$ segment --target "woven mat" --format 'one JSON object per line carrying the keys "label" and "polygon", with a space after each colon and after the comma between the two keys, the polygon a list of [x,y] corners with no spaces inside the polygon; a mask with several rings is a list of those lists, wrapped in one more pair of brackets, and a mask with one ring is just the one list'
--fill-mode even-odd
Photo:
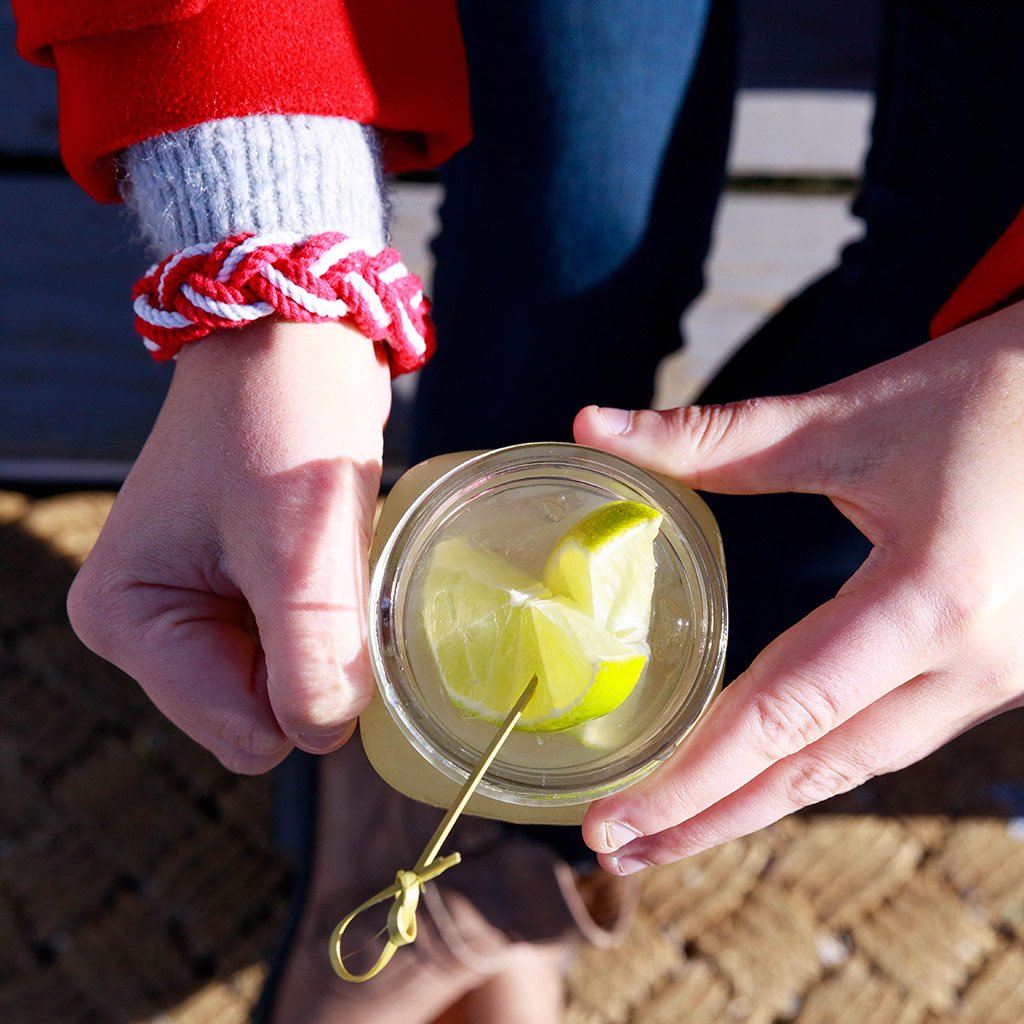
{"label": "woven mat", "polygon": [[[269,780],[234,777],[162,720],[130,681],[85,652],[69,632],[63,612],[64,592],[109,509],[110,495],[75,494],[31,502],[17,494],[0,493],[0,1017],[3,1024],[151,1022],[174,1024],[240,1024],[247,1019],[288,900],[289,867],[269,841]],[[1024,1006],[1024,714],[996,718],[912,769],[874,782],[811,813],[675,866],[643,874],[643,906],[627,945],[616,953],[585,951],[570,969],[571,1024],[771,1024],[791,1020],[803,1024],[1021,1024]]]}

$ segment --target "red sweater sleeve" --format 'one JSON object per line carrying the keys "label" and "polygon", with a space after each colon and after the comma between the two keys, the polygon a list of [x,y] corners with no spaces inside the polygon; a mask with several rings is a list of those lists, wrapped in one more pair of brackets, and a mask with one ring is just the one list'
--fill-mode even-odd
{"label": "red sweater sleeve", "polygon": [[1014,301],[1024,299],[1024,207],[1016,219],[958,287],[932,320],[931,332],[934,338]]}
{"label": "red sweater sleeve", "polygon": [[69,173],[93,198],[116,202],[115,154],[135,142],[213,119],[259,113],[297,113],[342,116],[375,126],[381,131],[386,168],[394,172],[433,166],[465,144],[470,135],[466,73],[454,0],[12,0],[18,24],[18,49],[26,59],[57,69],[61,153]]}

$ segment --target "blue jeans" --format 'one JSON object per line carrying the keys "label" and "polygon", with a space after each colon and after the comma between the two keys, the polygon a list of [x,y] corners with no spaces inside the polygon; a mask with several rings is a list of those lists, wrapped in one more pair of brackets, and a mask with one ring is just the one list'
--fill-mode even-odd
{"label": "blue jeans", "polygon": [[[415,421],[420,454],[568,436],[574,412],[589,402],[635,409],[649,404],[658,360],[681,344],[679,317],[700,290],[712,219],[723,180],[733,94],[736,34],[732,0],[653,0],[629,6],[614,0],[548,0],[504,4],[467,0],[463,8],[476,138],[446,169],[435,295],[440,351],[422,378]],[[1024,200],[1024,134],[1015,129],[1020,103],[1019,48],[1024,35],[1024,6],[1017,0],[892,0],[886,5],[871,150],[854,210],[865,221],[865,237],[844,250],[840,266],[809,287],[753,336],[709,385],[700,401],[723,401],[817,388],[926,341],[930,317],[1015,216]],[[773,638],[835,592],[865,558],[869,544],[824,498],[803,495],[711,496],[709,501],[722,527],[730,580],[731,637],[727,676],[736,675]]]}
{"label": "blue jeans", "polygon": [[470,75],[475,140],[441,171],[446,190],[433,291],[440,346],[429,372],[422,376],[413,432],[420,456],[471,447],[491,447],[528,439],[569,438],[573,413],[589,401],[632,406],[648,403],[658,359],[679,346],[679,316],[701,289],[701,267],[722,182],[732,94],[734,44],[731,13],[723,6],[704,40],[709,0],[660,0],[624,5],[618,0],[467,0],[460,9]]}

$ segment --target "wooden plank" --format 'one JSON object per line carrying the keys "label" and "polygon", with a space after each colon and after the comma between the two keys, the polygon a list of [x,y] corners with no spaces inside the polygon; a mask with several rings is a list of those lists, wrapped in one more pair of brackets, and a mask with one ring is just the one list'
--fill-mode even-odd
{"label": "wooden plank", "polygon": [[[820,0],[742,0],[739,8],[742,31],[740,49],[740,84],[742,89],[771,90],[867,90],[872,87],[882,0],[848,0],[840,5],[821,4]],[[53,73],[18,60],[14,48],[15,24],[8,4],[0,8],[0,100],[4,114],[0,121],[0,152],[57,154],[55,81]]]}
{"label": "wooden plank", "polygon": [[[0,479],[108,482],[107,473],[123,473],[143,441],[157,410],[170,370],[153,365],[144,355],[131,329],[127,300],[129,285],[146,258],[139,248],[126,244],[127,226],[115,209],[94,206],[65,181],[32,178],[0,180],[0,227],[11,244],[0,255]],[[793,292],[833,263],[840,247],[860,231],[844,197],[726,195],[721,208],[709,270],[709,288],[688,316],[688,350],[669,358],[662,367],[658,404],[676,404],[689,398],[741,340]],[[436,228],[440,186],[399,185],[396,193],[394,237],[416,271],[429,278],[433,262],[427,243]],[[395,411],[389,426],[388,460],[393,468],[402,463],[408,438],[408,409],[414,393],[415,378],[402,379],[395,387]]]}
{"label": "wooden plank", "polygon": [[659,371],[655,406],[666,408],[692,401],[709,379],[747,337],[794,294],[836,262],[840,248],[861,233],[861,225],[849,212],[849,198],[838,196],[806,196],[727,194],[720,205],[707,272],[706,290],[685,317],[687,347],[664,359]]}
{"label": "wooden plank", "polygon": [[740,83],[743,88],[772,89],[867,90],[873,88],[879,38],[882,27],[883,0],[845,0],[841,3],[825,3],[820,0],[739,0],[740,33]]}
{"label": "wooden plank", "polygon": [[172,371],[149,360],[133,332],[129,300],[132,282],[147,260],[141,247],[127,243],[128,229],[118,210],[93,203],[70,182],[56,177],[0,177],[0,232],[5,240],[0,266],[0,458],[15,459],[131,460],[138,450],[158,409]]}
{"label": "wooden plank", "polygon": [[868,146],[874,103],[873,96],[865,92],[829,92],[809,90],[745,90],[738,96],[729,161],[729,172],[734,177],[836,178],[858,179]]}

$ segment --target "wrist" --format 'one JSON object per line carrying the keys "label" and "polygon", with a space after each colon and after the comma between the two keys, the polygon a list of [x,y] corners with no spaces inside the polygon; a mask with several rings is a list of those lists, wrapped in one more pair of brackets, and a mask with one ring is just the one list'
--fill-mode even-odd
{"label": "wrist", "polygon": [[211,335],[200,344],[186,346],[178,355],[169,403],[179,395],[191,403],[216,404],[224,418],[237,424],[257,422],[259,434],[275,429],[288,430],[288,420],[319,421],[326,444],[332,444],[340,428],[346,440],[363,454],[379,457],[382,431],[390,409],[391,394],[389,365],[381,347],[344,323],[307,324],[272,320],[252,325],[241,334],[226,332]]}
{"label": "wrist", "polygon": [[386,342],[392,377],[421,368],[434,352],[435,334],[421,280],[407,268],[394,248],[365,249],[342,232],[324,232],[308,237],[285,231],[276,236],[256,236],[244,232],[228,238],[183,249],[152,265],[133,287],[132,300],[136,328],[153,358],[160,363],[175,357],[183,347],[221,331],[231,331],[276,318],[303,323],[343,322],[355,327],[370,340]]}

